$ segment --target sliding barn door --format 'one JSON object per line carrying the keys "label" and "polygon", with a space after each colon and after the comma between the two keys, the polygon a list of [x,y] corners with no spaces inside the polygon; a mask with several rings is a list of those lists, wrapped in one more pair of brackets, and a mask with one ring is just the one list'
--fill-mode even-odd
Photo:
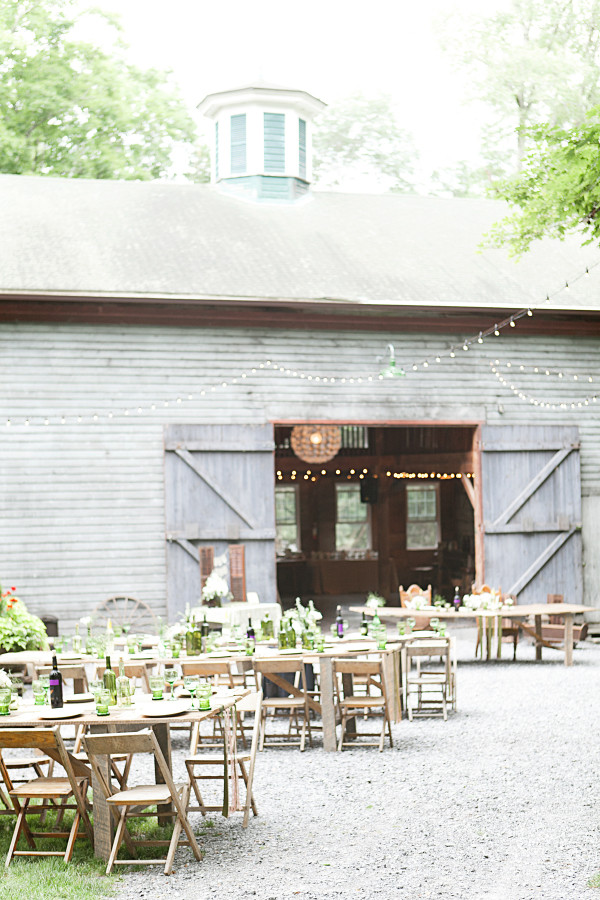
{"label": "sliding barn door", "polygon": [[228,546],[243,545],[247,590],[257,592],[262,602],[275,602],[276,596],[273,429],[271,425],[173,425],[165,428],[165,475],[168,607],[169,620],[174,621],[187,604],[197,605],[201,590],[200,548],[213,547],[215,559],[225,555],[229,560]]}
{"label": "sliding barn door", "polygon": [[520,603],[546,602],[547,593],[561,593],[569,603],[582,603],[581,495],[578,428],[571,426],[512,426],[483,426],[481,430],[481,454],[485,563],[485,582],[517,596]]}

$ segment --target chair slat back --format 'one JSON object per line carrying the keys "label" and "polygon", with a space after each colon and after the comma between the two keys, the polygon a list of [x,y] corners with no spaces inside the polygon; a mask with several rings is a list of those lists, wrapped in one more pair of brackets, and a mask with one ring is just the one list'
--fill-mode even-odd
{"label": "chair slat back", "polygon": [[257,659],[253,661],[254,670],[260,673],[296,672],[300,672],[304,670],[304,661],[300,658],[285,658],[283,659]]}
{"label": "chair slat back", "polygon": [[233,680],[230,662],[226,661],[219,662],[215,661],[181,661],[182,676],[198,676],[207,679],[214,679],[220,682],[222,678],[233,688]]}
{"label": "chair slat back", "polygon": [[333,670],[341,674],[363,675],[376,675],[381,673],[381,664],[379,660],[333,659]]}
{"label": "chair slat back", "polygon": [[151,729],[135,732],[125,732],[114,734],[88,734],[83,736],[82,741],[84,748],[89,755],[106,755],[111,756],[126,753],[154,753],[154,746]]}
{"label": "chair slat back", "polygon": [[[556,603],[564,603],[564,595],[560,594],[547,594],[547,603],[551,604]],[[549,624],[557,624],[561,625],[564,624],[562,617],[550,615],[549,618]]]}
{"label": "chair slat back", "polygon": [[50,751],[57,751],[60,737],[58,730],[45,728],[22,728],[16,729],[0,728],[0,749],[16,748],[29,749],[38,749],[47,754]]}
{"label": "chair slat back", "polygon": [[[77,679],[82,680],[87,683],[86,671],[84,666],[59,665],[60,671],[64,679]],[[34,666],[35,671],[38,676],[49,674],[52,670],[52,666]]]}

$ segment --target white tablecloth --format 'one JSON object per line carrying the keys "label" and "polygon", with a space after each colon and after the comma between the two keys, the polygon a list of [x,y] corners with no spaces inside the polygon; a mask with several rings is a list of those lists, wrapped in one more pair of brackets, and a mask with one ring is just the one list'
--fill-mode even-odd
{"label": "white tablecloth", "polygon": [[205,613],[209,622],[217,623],[229,626],[237,625],[246,628],[248,624],[248,619],[251,618],[255,630],[260,626],[260,622],[267,612],[273,621],[276,629],[281,616],[281,606],[277,603],[245,602],[232,602],[219,607],[209,607],[201,605],[194,607],[192,611],[198,621],[202,621]]}

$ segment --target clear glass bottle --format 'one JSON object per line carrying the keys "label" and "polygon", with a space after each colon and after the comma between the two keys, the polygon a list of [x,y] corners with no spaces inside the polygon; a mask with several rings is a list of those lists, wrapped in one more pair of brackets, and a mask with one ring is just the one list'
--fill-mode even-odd
{"label": "clear glass bottle", "polygon": [[75,633],[72,637],[71,641],[73,653],[80,653],[82,646],[82,639],[79,633],[79,624],[76,624],[75,629]]}
{"label": "clear glass bottle", "polygon": [[119,662],[119,674],[116,680],[117,700],[117,705],[121,707],[128,707],[132,705],[132,685],[131,680],[125,675],[125,667],[123,658],[121,658]]}
{"label": "clear glass bottle", "polygon": [[114,649],[114,631],[110,617],[107,622],[106,631],[106,654],[111,655]]}

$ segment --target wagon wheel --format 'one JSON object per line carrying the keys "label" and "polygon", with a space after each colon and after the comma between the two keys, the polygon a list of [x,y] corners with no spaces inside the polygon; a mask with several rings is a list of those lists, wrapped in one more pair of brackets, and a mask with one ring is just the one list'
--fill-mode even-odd
{"label": "wagon wheel", "polygon": [[101,628],[105,628],[109,618],[113,624],[127,631],[157,633],[158,623],[154,613],[148,604],[143,601],[127,596],[114,596],[99,604],[93,612],[93,624]]}

